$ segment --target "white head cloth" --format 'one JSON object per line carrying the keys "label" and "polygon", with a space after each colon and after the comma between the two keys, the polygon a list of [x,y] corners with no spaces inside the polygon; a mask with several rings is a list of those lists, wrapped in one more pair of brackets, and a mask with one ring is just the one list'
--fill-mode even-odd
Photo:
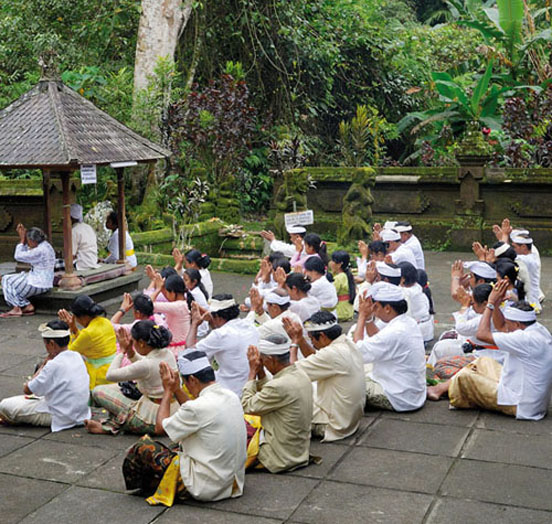
{"label": "white head cloth", "polygon": [[62,338],[69,337],[71,333],[69,329],[65,330],[57,329],[53,329],[49,327],[45,322],[38,327],[39,332],[41,332],[43,338]]}
{"label": "white head cloth", "polygon": [[469,269],[473,273],[480,277],[487,279],[496,279],[497,275],[496,270],[486,262],[476,261],[466,262],[463,264],[464,268]]}
{"label": "white head cloth", "polygon": [[383,226],[383,229],[393,229],[397,223],[397,221],[386,221]]}
{"label": "white head cloth", "polygon": [[376,261],[376,268],[378,272],[381,276],[390,277],[401,277],[401,272],[400,268],[394,268],[390,266],[386,263],[381,261]]}
{"label": "white head cloth", "polygon": [[258,344],[258,348],[260,353],[268,356],[277,355],[281,355],[290,352],[290,342],[286,341],[280,344],[278,344],[266,339],[260,339]]}
{"label": "white head cloth", "polygon": [[520,228],[515,228],[517,229],[512,229],[511,234],[510,232],[510,237],[522,235],[529,236],[529,230]]}
{"label": "white head cloth", "polygon": [[523,311],[512,306],[508,306],[503,309],[502,313],[505,319],[512,321],[526,322],[537,321],[536,313],[534,310],[528,311]]}
{"label": "white head cloth", "polygon": [[304,328],[307,332],[324,331],[334,326],[338,325],[337,319],[333,315],[333,319],[327,322],[323,323],[317,323],[307,320],[304,324]]}
{"label": "white head cloth", "polygon": [[531,237],[519,235],[514,235],[516,236],[511,236],[511,240],[513,243],[520,244],[531,244],[533,243],[533,239]]}
{"label": "white head cloth", "polygon": [[71,217],[79,222],[83,222],[83,209],[81,205],[77,204],[71,204],[70,209],[70,215]]}
{"label": "white head cloth", "polygon": [[408,232],[412,231],[412,226],[409,224],[405,224],[403,225],[397,224],[393,229],[400,233],[404,232]]}
{"label": "white head cloth", "polygon": [[235,299],[231,298],[233,299],[221,300],[212,299],[209,303],[209,311],[212,313],[227,309],[231,307],[236,305]]}
{"label": "white head cloth", "polygon": [[265,302],[268,304],[285,305],[290,303],[290,298],[288,294],[282,296],[277,293],[273,291],[270,291],[265,297]]}
{"label": "white head cloth", "polygon": [[181,375],[192,375],[198,372],[211,367],[209,360],[205,357],[201,357],[194,360],[188,360],[185,355],[180,355],[177,360],[178,368]]}
{"label": "white head cloth", "polygon": [[286,229],[289,234],[301,234],[306,233],[306,228],[302,226],[290,226],[286,228]]}
{"label": "white head cloth", "polygon": [[401,287],[391,284],[387,282],[378,282],[372,286],[371,292],[371,296],[373,301],[384,302],[397,302],[405,299],[403,291]]}
{"label": "white head cloth", "polygon": [[400,234],[394,229],[384,229],[381,233],[381,237],[384,242],[396,241],[400,241]]}
{"label": "white head cloth", "polygon": [[504,244],[500,246],[494,250],[495,256],[499,257],[500,256],[506,252],[510,247],[509,244],[505,243]]}

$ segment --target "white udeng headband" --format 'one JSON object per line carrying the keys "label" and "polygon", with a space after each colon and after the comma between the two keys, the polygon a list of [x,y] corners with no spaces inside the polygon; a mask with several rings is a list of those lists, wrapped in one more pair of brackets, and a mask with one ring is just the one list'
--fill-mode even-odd
{"label": "white udeng headband", "polygon": [[328,329],[337,325],[338,325],[337,319],[326,323],[319,324],[308,321],[304,323],[304,328],[307,332],[324,331]]}
{"label": "white udeng headband", "polygon": [[231,307],[236,305],[235,299],[231,298],[233,299],[224,300],[220,301],[215,299],[212,299],[209,304],[209,311],[212,313],[227,309]]}
{"label": "white udeng headband", "polygon": [[64,338],[70,336],[70,330],[55,330],[51,328],[44,323],[39,326],[38,330],[42,333],[42,338]]}
{"label": "white udeng headband", "polygon": [[267,303],[279,305],[285,305],[290,303],[290,299],[289,295],[280,296],[277,293],[271,292],[266,295],[265,300]]}
{"label": "white udeng headband", "polygon": [[536,321],[537,318],[534,310],[530,311],[523,311],[512,306],[508,306],[502,311],[505,319],[512,321],[527,322]]}
{"label": "white udeng headband", "polygon": [[509,244],[505,243],[504,244],[500,246],[494,250],[496,256],[498,257],[503,254],[510,248]]}
{"label": "white udeng headband", "polygon": [[211,367],[209,360],[205,357],[201,357],[197,359],[193,360],[189,360],[184,356],[180,356],[177,360],[178,369],[181,375],[192,375],[200,371]]}
{"label": "white udeng headband", "polygon": [[270,356],[273,355],[281,355],[286,353],[290,351],[290,343],[286,342],[281,344],[277,344],[265,339],[261,339],[258,344],[258,348],[260,353]]}
{"label": "white udeng headband", "polygon": [[533,239],[529,237],[519,236],[512,236],[511,239],[512,242],[518,244],[531,244],[533,243]]}
{"label": "white udeng headband", "polygon": [[391,267],[384,262],[378,261],[376,263],[376,268],[378,272],[381,276],[392,277],[401,277],[401,271],[399,267],[395,268]]}

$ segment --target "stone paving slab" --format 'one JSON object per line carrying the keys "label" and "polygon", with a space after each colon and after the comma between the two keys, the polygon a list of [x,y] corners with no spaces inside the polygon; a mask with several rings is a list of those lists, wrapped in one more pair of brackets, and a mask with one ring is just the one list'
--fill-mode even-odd
{"label": "stone paving slab", "polygon": [[[108,491],[90,489],[79,487],[72,487],[21,521],[25,524],[40,524],[65,523],[92,524],[106,523],[115,524],[146,524],[153,521],[156,516],[163,512],[165,508],[147,505],[142,499]],[[89,502],[93,500],[93,505]]]}
{"label": "stone paving slab", "polygon": [[281,520],[252,516],[224,511],[220,511],[215,508],[211,509],[207,508],[187,506],[174,506],[162,514],[154,524],[172,524],[176,523],[197,524],[274,524],[282,522]]}
{"label": "stone paving slab", "polygon": [[68,488],[67,484],[39,480],[30,478],[17,477],[12,475],[0,474],[0,492],[1,496],[0,511],[0,521],[4,524],[14,524],[19,522],[27,515],[48,502]]}
{"label": "stone paving slab", "polygon": [[502,505],[479,502],[471,500],[465,500],[446,498],[438,500],[433,508],[427,520],[427,524],[446,524],[487,523],[514,524],[541,524],[550,523],[552,517],[548,512],[525,509]]}
{"label": "stone paving slab", "polygon": [[449,405],[447,401],[434,402],[431,410],[423,408],[414,412],[396,412],[386,411],[381,413],[383,419],[395,419],[419,423],[424,423],[455,426],[471,427],[478,418],[479,411],[475,410],[453,410],[449,409]]}
{"label": "stone paving slab", "polygon": [[460,498],[468,498],[476,500],[537,509],[552,510],[552,476],[549,470],[531,467],[469,460],[464,459],[457,462],[445,480],[442,487],[442,494]]}
{"label": "stone paving slab", "polygon": [[204,507],[215,507],[220,510],[285,520],[289,518],[297,507],[318,484],[317,480],[296,477],[289,475],[277,475],[261,472],[254,472],[247,475],[246,488],[242,497],[233,499],[229,499],[211,503],[199,503],[195,501],[185,502],[195,506],[199,504]]}
{"label": "stone paving slab", "polygon": [[324,481],[316,488],[298,508],[291,518],[291,522],[314,524],[333,524],[342,522],[361,523],[377,523],[410,524],[414,522],[421,522],[432,500],[431,496],[427,495],[403,492],[328,481]]}
{"label": "stone paving slab", "polygon": [[0,463],[0,472],[41,479],[70,483],[76,482],[93,471],[115,455],[115,451],[93,447],[49,441],[41,439],[30,444],[23,449],[17,450],[2,459]]}
{"label": "stone paving slab", "polygon": [[84,487],[103,489],[107,489],[111,491],[122,493],[126,492],[122,470],[123,463],[126,453],[123,451],[78,481],[76,485]]}
{"label": "stone paving slab", "polygon": [[521,438],[518,434],[496,431],[476,430],[469,439],[462,454],[462,458],[476,459],[485,461],[506,463],[552,469],[552,440],[549,436],[537,435],[528,435]]}
{"label": "stone paving slab", "polygon": [[479,417],[475,425],[479,429],[487,429],[510,432],[522,435],[547,435],[552,438],[552,403],[548,410],[548,416],[541,420],[537,421],[517,420],[511,417],[488,412],[482,412]]}
{"label": "stone paving slab", "polygon": [[50,433],[44,436],[44,439],[54,441],[61,443],[67,443],[86,446],[104,448],[109,450],[122,451],[127,449],[135,443],[141,436],[130,434],[122,434],[117,436],[109,435],[95,435],[88,433],[84,427],[77,428],[72,428],[68,430],[54,433]]}
{"label": "stone paving slab", "polygon": [[450,456],[455,457],[460,450],[469,432],[468,428],[425,424],[382,418],[372,425],[360,440],[359,445],[395,450]]}
{"label": "stone paving slab", "polygon": [[428,493],[436,493],[445,477],[452,463],[452,459],[444,457],[405,452],[401,452],[378,449],[369,449],[357,447],[342,460],[330,477],[333,480],[377,487]]}
{"label": "stone paving slab", "polygon": [[15,450],[28,445],[34,441],[34,439],[30,438],[23,437],[11,435],[0,435],[0,457],[8,454]]}
{"label": "stone paving slab", "polygon": [[331,443],[323,443],[316,441],[311,441],[310,454],[322,458],[322,464],[312,464],[307,467],[301,468],[289,473],[292,476],[296,476],[321,479],[326,477],[331,470],[350,453],[351,448]]}

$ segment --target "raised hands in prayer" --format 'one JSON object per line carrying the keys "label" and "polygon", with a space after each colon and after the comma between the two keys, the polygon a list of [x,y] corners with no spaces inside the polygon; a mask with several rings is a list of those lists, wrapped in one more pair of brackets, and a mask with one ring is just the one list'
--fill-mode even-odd
{"label": "raised hands in prayer", "polygon": [[64,309],[60,309],[59,311],[58,309],[58,318],[62,321],[67,323],[71,332],[71,333],[75,334],[78,333],[78,329],[75,316],[71,313]]}
{"label": "raised hands in prayer", "polygon": [[379,275],[376,268],[376,264],[374,261],[370,261],[367,265],[366,271],[365,278],[366,281],[372,284],[373,283],[377,280]]}
{"label": "raised hands in prayer", "polygon": [[364,241],[360,240],[358,243],[358,248],[362,259],[368,259],[369,253],[368,245]]}
{"label": "raised hands in prayer", "polygon": [[181,271],[183,266],[184,260],[184,256],[178,248],[174,248],[172,252],[172,255],[175,262],[175,266],[174,268],[179,274]]}
{"label": "raised hands in prayer", "polygon": [[472,245],[472,250],[477,258],[481,261],[486,261],[487,247],[488,246],[484,246],[479,242],[473,242]]}
{"label": "raised hands in prayer", "polygon": [[381,241],[381,235],[382,227],[380,223],[375,223],[373,227],[372,236],[373,241]]}
{"label": "raised hands in prayer", "polygon": [[509,243],[509,235],[511,234],[512,230],[511,224],[509,218],[504,218],[500,226],[496,224],[492,226],[493,233],[494,233],[498,241],[502,242]]}
{"label": "raised hands in prayer", "polygon": [[127,356],[130,359],[134,357],[135,353],[133,346],[132,338],[129,332],[125,329],[119,329],[117,332],[117,338],[120,347]]}
{"label": "raised hands in prayer", "polygon": [[257,315],[262,315],[264,311],[263,306],[264,300],[257,288],[251,288],[249,295],[251,302],[251,308],[255,311]]}
{"label": "raised hands in prayer", "polygon": [[472,299],[471,295],[467,292],[465,288],[461,287],[459,287],[456,294],[457,299],[460,303],[462,307],[467,309],[472,303]]}
{"label": "raised hands in prayer", "polygon": [[[278,267],[274,273],[274,279],[277,283],[279,288],[283,288],[285,287],[285,283],[287,276],[285,271],[282,267]],[[298,271],[301,272],[301,270]]]}
{"label": "raised hands in prayer", "polygon": [[151,265],[147,265],[145,268],[145,273],[148,278],[153,282],[154,279],[157,272],[154,269]]}
{"label": "raised hands in prayer", "polygon": [[253,380],[261,375],[264,376],[264,370],[259,352],[257,347],[253,345],[250,345],[247,350],[247,354],[249,365],[249,380]]}
{"label": "raised hands in prayer", "polygon": [[202,322],[211,320],[210,312],[206,309],[201,307],[195,300],[191,307],[191,323],[199,326]]}
{"label": "raised hands in prayer", "polygon": [[505,299],[508,289],[509,285],[509,281],[505,278],[496,284],[489,295],[488,299],[488,303],[492,304],[496,306],[500,305]]}
{"label": "raised hands in prayer", "polygon": [[298,344],[303,337],[303,328],[300,323],[294,321],[288,317],[282,317],[282,323],[284,328],[289,337],[294,344]]}
{"label": "raised hands in prayer", "polygon": [[123,301],[122,301],[120,309],[125,311],[126,312],[130,311],[133,307],[133,301],[132,296],[128,293],[124,293]]}
{"label": "raised hands in prayer", "polygon": [[272,231],[268,230],[262,230],[260,234],[262,238],[266,239],[267,241],[271,242],[275,240],[275,235]]}
{"label": "raised hands in prayer", "polygon": [[159,365],[160,376],[162,381],[163,388],[165,392],[170,392],[174,394],[180,389],[180,379],[177,371],[172,369],[166,362],[162,361]]}
{"label": "raised hands in prayer", "polygon": [[359,322],[364,322],[373,320],[374,310],[374,304],[370,296],[366,298],[364,294],[359,294],[359,307],[358,312],[359,318]]}
{"label": "raised hands in prayer", "polygon": [[296,235],[293,240],[293,244],[295,245],[296,251],[301,252],[303,249],[303,239],[300,237],[302,236]]}
{"label": "raised hands in prayer", "polygon": [[21,245],[22,244],[26,244],[27,242],[26,233],[27,231],[25,227],[22,223],[18,223],[16,227],[16,231],[19,237]]}
{"label": "raised hands in prayer", "polygon": [[153,282],[154,288],[157,291],[161,291],[164,285],[164,280],[160,273],[156,272],[152,282]]}
{"label": "raised hands in prayer", "polygon": [[272,265],[268,259],[268,257],[261,259],[260,270],[259,269],[260,278],[263,282],[267,283],[271,280],[270,279],[273,269]]}
{"label": "raised hands in prayer", "polygon": [[394,264],[392,257],[392,255],[388,254],[384,256],[384,262],[387,264]]}

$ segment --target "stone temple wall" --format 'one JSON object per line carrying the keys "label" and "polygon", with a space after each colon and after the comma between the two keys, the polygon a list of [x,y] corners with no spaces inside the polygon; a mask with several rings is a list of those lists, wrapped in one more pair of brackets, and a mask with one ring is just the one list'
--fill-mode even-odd
{"label": "stone temple wall", "polygon": [[[530,230],[533,237],[541,250],[552,252],[552,169],[506,169],[486,168],[476,165],[465,165],[460,167],[434,168],[381,168],[373,170],[373,184],[371,188],[373,203],[366,212],[366,220],[373,222],[382,222],[386,220],[410,220],[427,248],[458,250],[469,250],[473,241],[477,240],[489,245],[495,242],[491,229],[492,225],[499,222],[505,217],[509,217],[514,226],[522,226]],[[305,168],[288,172],[284,176],[291,179],[306,177],[309,183],[306,192],[306,207],[314,210],[315,224],[308,229],[327,235],[339,237],[339,229],[343,220],[343,202],[358,169],[352,168]],[[278,204],[278,193],[283,185],[281,180],[276,186],[272,214],[275,224],[281,223],[283,206]],[[287,201],[293,200],[289,194]],[[305,207],[297,206],[298,211]]]}

